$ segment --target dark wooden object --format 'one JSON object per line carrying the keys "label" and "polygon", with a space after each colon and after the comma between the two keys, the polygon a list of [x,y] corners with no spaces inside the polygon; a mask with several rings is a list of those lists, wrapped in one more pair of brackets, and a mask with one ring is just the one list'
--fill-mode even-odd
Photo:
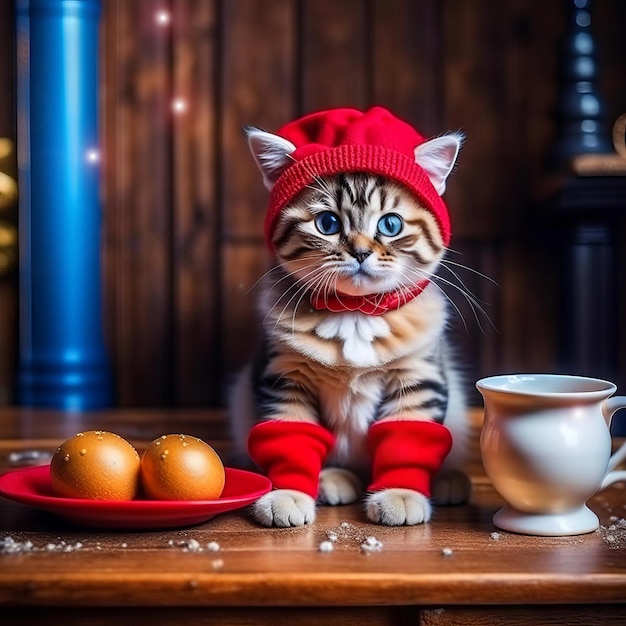
{"label": "dark wooden object", "polygon": [[556,161],[561,164],[567,163],[571,157],[581,154],[612,152],[612,147],[607,130],[606,106],[598,85],[599,73],[596,41],[592,26],[592,0],[572,0],[567,3],[569,7],[568,18],[569,23],[562,47],[560,93],[558,107],[559,135],[555,152]]}
{"label": "dark wooden object", "polygon": [[[626,361],[623,356],[624,334],[622,320],[626,311],[623,289],[626,254],[623,243],[626,224],[626,158],[621,154],[624,137],[615,137],[615,149],[610,139],[611,133],[607,127],[605,104],[598,83],[600,69],[597,63],[596,37],[592,27],[591,0],[576,0],[570,3],[570,21],[561,58],[562,77],[558,123],[559,132],[555,153],[555,164],[564,174],[559,181],[557,194],[552,200],[553,238],[560,243],[559,308],[560,329],[558,368],[565,372],[606,378],[618,384],[622,392],[626,389]],[[620,432],[626,432],[618,419],[615,429]],[[618,135],[617,125],[613,134]]]}
{"label": "dark wooden object", "polygon": [[572,373],[602,377],[618,382],[626,390],[622,350],[624,331],[621,322],[624,312],[624,297],[622,292],[624,264],[623,230],[626,217],[626,177],[610,177],[604,176],[582,177],[572,176],[564,184],[555,202],[563,245],[562,268],[561,317],[563,322],[560,340],[561,369]]}

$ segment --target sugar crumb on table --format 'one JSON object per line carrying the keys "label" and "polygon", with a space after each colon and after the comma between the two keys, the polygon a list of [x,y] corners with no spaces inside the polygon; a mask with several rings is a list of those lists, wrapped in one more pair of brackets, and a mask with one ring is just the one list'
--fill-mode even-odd
{"label": "sugar crumb on table", "polygon": [[371,536],[366,538],[366,539],[361,545],[361,552],[368,554],[381,551],[383,547],[383,543],[376,538]]}
{"label": "sugar crumb on table", "polygon": [[322,541],[319,545],[319,551],[323,553],[328,553],[333,551],[334,547],[332,542],[330,541]]}
{"label": "sugar crumb on table", "polygon": [[358,545],[366,539],[366,532],[354,525],[346,521],[342,521],[338,526],[330,528],[324,530],[324,539],[321,541],[328,541],[338,546],[341,545]]}
{"label": "sugar crumb on table", "polygon": [[626,519],[615,516],[612,516],[608,519],[612,522],[609,526],[600,525],[596,533],[598,533],[608,547],[612,549],[620,549],[626,547]]}
{"label": "sugar crumb on table", "polygon": [[30,540],[26,540],[22,541],[16,540],[10,535],[0,539],[0,554],[11,554],[37,552],[72,552],[80,550],[84,547],[82,542],[69,543],[63,540],[58,541],[57,543],[49,542],[42,546],[37,546]]}

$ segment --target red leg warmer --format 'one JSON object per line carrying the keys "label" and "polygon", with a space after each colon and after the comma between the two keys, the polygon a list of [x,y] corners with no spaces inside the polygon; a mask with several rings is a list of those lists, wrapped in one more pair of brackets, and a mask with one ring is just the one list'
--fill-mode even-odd
{"label": "red leg warmer", "polygon": [[334,444],[334,436],[323,427],[314,423],[276,420],[270,420],[256,425],[251,429],[248,441],[248,448],[250,456],[272,482],[274,488],[299,490],[316,499],[318,491],[319,474],[326,456]]}
{"label": "red leg warmer", "polygon": [[368,488],[369,492],[389,488],[405,488],[415,490],[430,498],[430,484],[432,476],[439,470],[452,445],[452,438],[448,429],[443,425],[433,422],[404,420],[400,421],[387,421],[375,424],[369,429],[368,438],[369,449],[372,459],[372,482]]}

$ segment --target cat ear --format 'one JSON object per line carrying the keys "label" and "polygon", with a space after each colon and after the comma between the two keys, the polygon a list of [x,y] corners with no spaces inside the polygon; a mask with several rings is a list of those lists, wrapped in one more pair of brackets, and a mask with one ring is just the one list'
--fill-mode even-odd
{"label": "cat ear", "polygon": [[296,150],[295,145],[281,137],[261,130],[253,127],[249,127],[245,129],[247,135],[249,147],[257,165],[263,175],[263,181],[267,189],[271,190],[277,180],[286,167],[293,162],[289,155]]}
{"label": "cat ear", "polygon": [[416,163],[422,167],[428,175],[433,185],[440,196],[445,192],[447,179],[454,166],[464,137],[462,133],[453,133],[432,139],[416,147],[414,151],[415,159]]}

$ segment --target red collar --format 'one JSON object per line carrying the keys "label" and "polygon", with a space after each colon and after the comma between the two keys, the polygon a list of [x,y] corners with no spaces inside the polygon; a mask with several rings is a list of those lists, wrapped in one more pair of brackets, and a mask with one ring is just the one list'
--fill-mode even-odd
{"label": "red collar", "polygon": [[332,312],[359,311],[368,315],[381,315],[390,310],[398,309],[419,295],[429,285],[429,280],[423,280],[412,287],[396,291],[360,296],[354,296],[340,293],[326,294],[315,292],[311,295],[310,301],[315,310],[328,310]]}

